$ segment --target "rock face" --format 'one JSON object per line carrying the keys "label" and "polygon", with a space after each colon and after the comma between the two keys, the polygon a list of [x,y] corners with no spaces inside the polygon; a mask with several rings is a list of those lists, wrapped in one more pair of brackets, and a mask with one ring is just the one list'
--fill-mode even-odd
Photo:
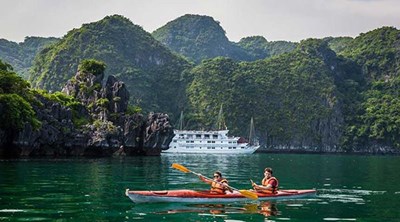
{"label": "rock face", "polygon": [[[90,73],[79,72],[62,88],[65,94],[75,97],[81,104],[73,110],[56,102],[49,100],[37,94],[37,99],[41,104],[34,105],[34,109],[42,125],[39,130],[35,130],[28,124],[18,133],[13,142],[12,147],[6,147],[0,138],[0,157],[69,157],[76,156],[95,157],[145,155],[159,155],[163,149],[167,149],[174,135],[167,114],[159,113],[150,113],[147,118],[140,114],[127,114],[129,95],[124,83],[118,80],[113,76],[109,76],[104,87],[101,86],[103,75],[94,75]],[[89,124],[79,126],[75,123],[77,118],[81,120],[88,120]],[[0,137],[6,133],[0,132]]]}

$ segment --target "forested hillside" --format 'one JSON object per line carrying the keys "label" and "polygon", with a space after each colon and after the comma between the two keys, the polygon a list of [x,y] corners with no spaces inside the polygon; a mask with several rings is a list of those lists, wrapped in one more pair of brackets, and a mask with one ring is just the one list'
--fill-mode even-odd
{"label": "forested hillside", "polygon": [[[215,125],[219,107],[223,105],[225,123],[234,135],[247,136],[250,118],[254,118],[257,134],[265,147],[277,149],[294,149],[335,152],[339,151],[392,152],[400,150],[400,90],[400,31],[392,27],[384,27],[353,37],[329,37],[321,39],[307,39],[297,43],[283,41],[271,42],[260,36],[247,37],[236,43],[230,42],[218,22],[209,16],[185,15],[168,23],[151,34],[122,16],[114,15],[70,31],[60,40],[45,48],[36,56],[30,79],[34,87],[57,91],[71,78],[80,62],[85,59],[96,59],[106,64],[105,75],[114,75],[124,82],[131,95],[130,105],[146,112],[151,111],[168,113],[174,123],[181,110],[185,112],[185,125],[187,129],[210,129]],[[20,52],[14,43],[5,41],[2,46],[7,45],[9,59]]]}
{"label": "forested hillside", "polygon": [[277,148],[284,147],[307,147],[308,149],[329,151],[334,150],[335,145],[340,143],[344,131],[345,117],[352,108],[353,104],[344,97],[357,94],[357,88],[352,86],[357,84],[361,76],[353,75],[348,71],[346,62],[336,57],[335,53],[327,47],[326,41],[311,39],[302,42],[293,52],[261,61],[244,63],[238,63],[226,58],[219,58],[204,61],[192,70],[193,81],[188,88],[188,94],[193,121],[203,123],[193,128],[210,128],[215,120],[208,117],[216,116],[219,108],[216,104],[222,104],[226,111],[225,119],[229,120],[228,126],[234,134],[247,135],[250,118],[254,117],[260,137],[270,146]]}
{"label": "forested hillside", "polygon": [[391,147],[400,148],[400,64],[400,31],[392,27],[384,27],[362,34],[355,39],[339,54],[348,59],[356,62],[361,69],[367,85],[362,93],[361,104],[359,111],[353,123],[347,131],[351,140],[347,143],[360,147],[373,146],[377,148],[389,148]]}
{"label": "forested hillside", "polygon": [[208,16],[194,15],[187,14],[167,23],[167,24],[151,33],[155,38],[173,51],[186,57],[196,63],[198,63],[205,59],[214,58],[220,56],[231,58],[235,60],[248,61],[252,61],[280,54],[291,51],[295,48],[295,43],[281,41],[273,42],[269,42],[263,37],[258,36],[245,38],[238,43],[230,42],[226,35],[225,30],[220,26],[219,22]]}
{"label": "forested hillside", "polygon": [[156,30],[152,33],[153,37],[168,47],[175,52],[183,55],[197,63],[204,59],[217,57],[218,56],[225,56],[240,60],[245,60],[249,57],[245,54],[244,50],[239,47],[234,45],[228,40],[222,27],[213,18],[208,16],[192,15],[187,14],[168,23],[164,26]]}
{"label": "forested hillside", "polygon": [[286,52],[290,52],[294,50],[296,48],[297,44],[297,43],[290,42],[284,41],[278,41],[268,42],[264,37],[260,36],[254,36],[250,37],[243,38],[237,43],[241,48],[245,49],[247,54],[250,56],[251,60],[265,59],[266,58],[273,56],[282,54]]}
{"label": "forested hillside", "polygon": [[188,62],[182,58],[172,53],[139,26],[135,25],[124,16],[114,15],[93,23],[85,24],[80,28],[69,31],[59,42],[40,52],[35,59],[30,80],[33,86],[54,91],[59,91],[66,81],[72,77],[80,61],[87,58],[93,58],[104,62],[107,66],[105,75],[113,75],[125,82],[131,94],[131,104],[142,107],[145,111],[159,111],[175,113],[180,105],[182,96],[176,97],[183,89],[181,75],[182,71],[188,67]]}
{"label": "forested hillside", "polygon": [[23,43],[17,43],[9,41],[4,39],[0,39],[0,59],[8,63],[13,67],[15,71],[25,79],[29,79],[29,70],[32,65],[32,61],[38,52],[47,46],[59,40],[56,38],[52,38],[30,37],[26,37]]}

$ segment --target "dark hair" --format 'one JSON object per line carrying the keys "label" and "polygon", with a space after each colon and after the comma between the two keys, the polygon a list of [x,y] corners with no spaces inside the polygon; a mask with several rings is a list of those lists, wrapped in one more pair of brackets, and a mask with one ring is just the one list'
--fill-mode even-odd
{"label": "dark hair", "polygon": [[219,171],[215,171],[214,174],[218,174],[222,179],[222,173]]}
{"label": "dark hair", "polygon": [[273,172],[272,168],[268,167],[266,168],[265,168],[264,172],[269,172],[272,176]]}

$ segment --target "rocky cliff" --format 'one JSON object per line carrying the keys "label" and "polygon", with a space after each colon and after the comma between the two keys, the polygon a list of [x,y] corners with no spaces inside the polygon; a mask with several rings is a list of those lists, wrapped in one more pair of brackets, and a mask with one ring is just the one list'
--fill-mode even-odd
{"label": "rocky cliff", "polygon": [[[159,113],[150,113],[147,117],[137,113],[127,113],[129,93],[123,82],[119,81],[113,76],[109,76],[104,86],[102,86],[104,74],[97,75],[80,71],[63,87],[63,93],[73,97],[80,102],[72,107],[63,105],[58,102],[40,94],[35,95],[37,102],[32,105],[41,124],[40,128],[36,130],[28,123],[22,129],[15,133],[11,143],[7,143],[7,138],[0,139],[0,157],[101,157],[125,155],[159,155],[162,149],[167,149],[174,134],[167,114]],[[2,131],[0,136],[10,135]]]}

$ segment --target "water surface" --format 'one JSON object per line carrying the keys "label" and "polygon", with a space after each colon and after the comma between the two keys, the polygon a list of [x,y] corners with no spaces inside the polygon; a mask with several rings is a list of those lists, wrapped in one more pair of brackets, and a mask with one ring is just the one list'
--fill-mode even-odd
{"label": "water surface", "polygon": [[[347,221],[400,221],[400,160],[398,156],[364,156],[277,154],[227,155],[168,155],[157,157],[132,157],[117,159],[17,160],[0,160],[0,221],[173,221]],[[318,190],[317,198],[271,201],[251,201],[227,204],[186,204],[172,203],[134,204],[124,194],[126,188],[133,190],[202,189],[208,189],[208,185],[203,183],[194,174],[185,174],[170,167],[172,163],[179,163],[196,172],[209,176],[216,170],[220,170],[229,181],[232,186],[241,189],[251,188],[249,179],[260,182],[265,167],[273,167],[274,175],[278,178],[282,189],[307,189],[314,188]]]}

